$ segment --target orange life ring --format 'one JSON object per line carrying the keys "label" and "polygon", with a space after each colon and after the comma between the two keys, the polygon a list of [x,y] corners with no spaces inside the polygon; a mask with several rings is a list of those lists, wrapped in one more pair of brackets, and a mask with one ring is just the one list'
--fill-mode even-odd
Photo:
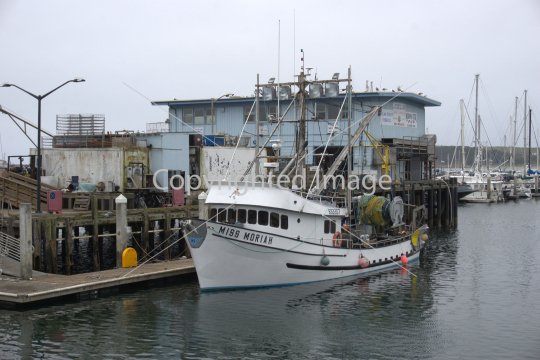
{"label": "orange life ring", "polygon": [[336,247],[341,248],[342,244],[341,232],[338,231],[334,233],[332,241],[333,246]]}

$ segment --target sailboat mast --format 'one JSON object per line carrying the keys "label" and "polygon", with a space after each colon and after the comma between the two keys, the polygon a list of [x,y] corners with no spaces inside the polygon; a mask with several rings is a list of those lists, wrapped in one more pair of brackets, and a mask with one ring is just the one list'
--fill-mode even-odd
{"label": "sailboat mast", "polygon": [[523,145],[524,143],[523,152],[523,167],[524,171],[523,172],[523,176],[525,176],[527,170],[525,161],[526,157],[526,152],[527,144],[526,139],[527,141],[526,133],[527,135],[527,90],[524,90],[524,124],[523,126],[524,130]]}
{"label": "sailboat mast", "polygon": [[514,121],[513,136],[512,151],[512,155],[511,168],[514,173],[515,170],[515,156],[516,154],[515,149],[517,141],[517,122],[518,102],[518,98],[516,95],[515,100],[515,106]]}
{"label": "sailboat mast", "polygon": [[532,110],[533,109],[529,108],[529,139],[528,158],[528,169],[531,170],[531,142],[532,124]]}
{"label": "sailboat mast", "polygon": [[461,169],[463,173],[464,172],[466,164],[465,157],[465,152],[464,141],[465,143],[464,136],[464,100],[462,99],[460,100],[461,120],[461,149],[462,165]]}
{"label": "sailboat mast", "polygon": [[480,160],[481,156],[480,141],[480,130],[478,112],[478,88],[479,74],[476,74],[475,77],[475,113],[475,148],[476,152],[475,167],[475,173],[478,173],[480,169]]}

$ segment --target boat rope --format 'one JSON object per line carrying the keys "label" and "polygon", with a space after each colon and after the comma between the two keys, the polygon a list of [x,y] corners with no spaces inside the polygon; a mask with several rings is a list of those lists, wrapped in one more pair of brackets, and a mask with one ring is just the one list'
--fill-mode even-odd
{"label": "boat rope", "polygon": [[[443,182],[446,186],[448,191],[449,200],[450,204],[454,204],[452,202],[452,198],[450,188],[448,184],[444,179],[440,178],[439,180]],[[450,206],[450,221],[452,224],[453,220],[453,206]]]}
{"label": "boat rope", "polygon": [[[188,232],[184,234],[164,248],[163,249],[147,259],[147,260],[141,263],[135,267],[131,270],[119,277],[121,278],[125,277],[129,275],[141,267],[155,258],[162,253],[170,248],[178,242],[185,238],[189,235],[196,231],[203,226],[207,226],[206,225],[210,220],[205,220],[207,221],[202,222],[199,226],[195,227]],[[168,241],[168,240],[179,232],[179,230],[175,230],[172,234],[163,241],[164,242]],[[236,204],[230,204],[223,210],[227,210]]]}
{"label": "boat rope", "polygon": [[[179,122],[192,131],[204,137],[204,132],[199,129],[198,129],[183,121],[182,120],[182,119],[161,107],[157,107],[165,113],[170,117]],[[154,101],[150,99],[150,98],[143,94],[132,86],[125,82],[122,82],[123,86],[124,85],[134,92],[148,101],[152,104],[154,104]],[[209,137],[205,137],[206,141],[210,142],[216,147],[222,147],[222,146],[216,143],[213,139]]]}
{"label": "boat rope", "polygon": [[[316,173],[318,174],[324,159],[325,158],[327,149],[330,142],[334,136],[335,131],[337,126],[337,123],[341,116],[343,109],[344,106],[346,102],[351,95],[349,93],[344,99],[342,104],[332,126],[331,132],[326,142],[322,153],[321,153],[319,162],[317,166]],[[316,180],[318,176],[314,176],[311,182],[308,192],[307,191],[306,197],[310,194]]]}
{"label": "boat rope", "polygon": [[[251,108],[241,131],[238,137],[238,140],[230,160],[229,159],[229,164],[232,164],[233,161],[240,143],[243,134],[247,125],[256,102],[254,100],[254,102]],[[228,166],[227,169],[225,176],[225,180],[227,179],[231,166]]]}

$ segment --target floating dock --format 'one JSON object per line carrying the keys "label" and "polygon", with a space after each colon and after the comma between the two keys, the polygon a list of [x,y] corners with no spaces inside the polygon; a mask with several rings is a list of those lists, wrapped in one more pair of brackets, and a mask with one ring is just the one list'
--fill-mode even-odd
{"label": "floating dock", "polygon": [[195,269],[192,259],[180,259],[171,261],[164,261],[156,263],[147,263],[135,268],[119,268],[95,272],[69,275],[52,274],[34,271],[32,280],[23,280],[8,276],[0,275],[0,306],[18,306],[32,304],[43,301],[57,299],[71,295],[82,295],[95,294],[107,289],[115,289],[124,286],[151,281],[169,279],[181,276],[195,275]]}

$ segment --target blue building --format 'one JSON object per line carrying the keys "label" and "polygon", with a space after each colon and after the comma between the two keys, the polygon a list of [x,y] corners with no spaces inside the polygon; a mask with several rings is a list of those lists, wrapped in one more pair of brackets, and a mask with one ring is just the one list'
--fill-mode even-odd
{"label": "blue building", "polygon": [[[235,146],[239,139],[241,146],[255,147],[259,136],[258,144],[262,146],[272,134],[281,115],[284,123],[275,132],[271,139],[279,139],[281,157],[291,156],[295,153],[297,137],[297,126],[301,111],[294,95],[294,86],[288,85],[265,84],[260,86],[258,128],[257,132],[256,97],[236,97],[228,95],[215,99],[153,101],[154,105],[169,106],[168,129],[169,134],[191,134],[191,147],[218,146]],[[435,136],[425,134],[425,107],[440,106],[439,102],[418,94],[398,91],[352,92],[352,104],[351,133],[356,130],[361,119],[376,106],[382,106],[369,123],[367,131],[353,147],[352,156],[352,173],[357,175],[368,174],[374,175],[389,174],[393,179],[402,181],[430,179],[434,156]],[[347,94],[339,88],[339,83],[326,82],[311,83],[307,89],[306,110],[307,150],[306,165],[317,166],[323,149],[327,143],[327,153],[335,155],[347,144],[349,119],[348,114]],[[271,142],[266,145],[266,155],[273,156],[275,150]],[[192,159],[190,168],[185,174],[192,174],[198,171],[192,164],[198,160]],[[331,163],[334,157],[330,156],[324,161]],[[185,135],[179,139],[185,142]],[[193,148],[190,155],[195,156]]]}

